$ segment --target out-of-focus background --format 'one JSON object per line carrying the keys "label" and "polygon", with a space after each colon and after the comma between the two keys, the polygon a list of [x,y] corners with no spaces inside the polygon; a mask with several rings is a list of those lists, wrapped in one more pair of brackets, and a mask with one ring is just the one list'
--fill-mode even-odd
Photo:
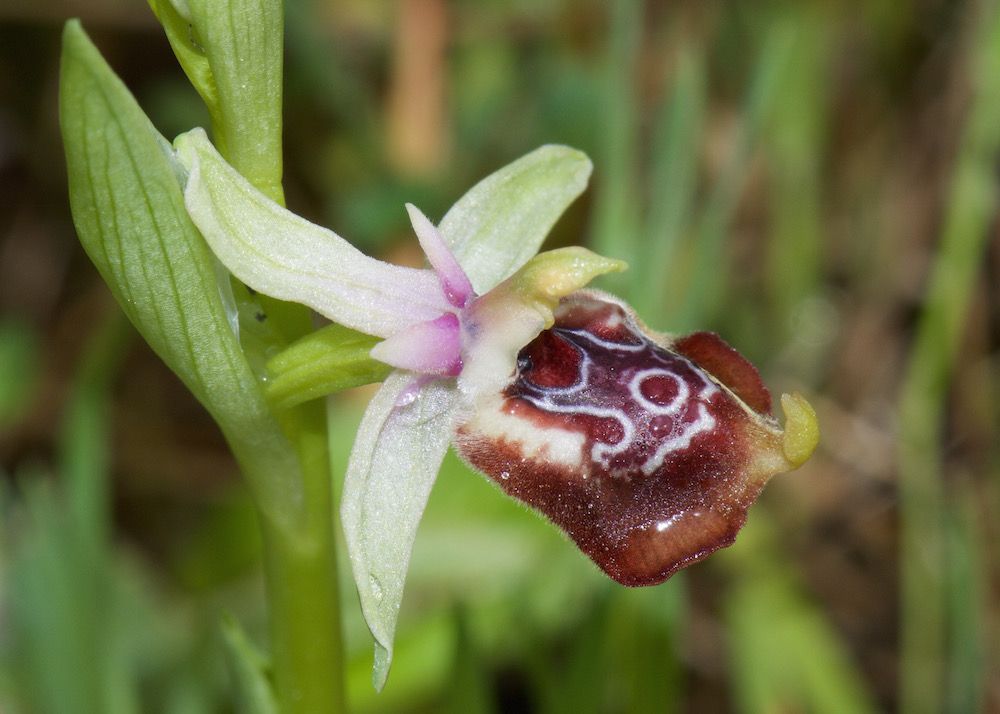
{"label": "out-of-focus background", "polygon": [[[390,261],[419,261],[402,204],[411,200],[436,219],[476,180],[544,142],[563,142],[587,151],[596,165],[591,187],[558,225],[548,245],[582,243],[633,264],[621,279],[603,284],[633,301],[649,324],[666,331],[715,330],[759,365],[773,392],[802,390],[816,406],[824,435],[818,454],[800,471],[771,482],[737,544],[657,587],[630,591],[609,581],[552,528],[449,457],[418,535],[389,685],[378,697],[369,686],[371,645],[345,572],[349,697],[358,712],[725,712],[1000,711],[1000,311],[997,172],[1000,156],[1000,5],[988,0],[685,0],[677,2],[402,0],[395,2],[287,0],[285,119],[286,189],[289,207]],[[140,0],[4,0],[0,7],[0,711],[10,714],[85,712],[101,687],[123,712],[229,712],[219,621],[233,614],[263,643],[265,629],[256,527],[247,492],[212,420],[126,325],[75,238],[68,210],[56,101],[61,22],[77,15],[165,137],[209,121],[149,10]],[[344,463],[366,394],[363,390],[336,400],[331,438],[337,463]],[[99,550],[100,572],[79,568],[81,549]],[[110,599],[92,598],[97,582],[112,583]]]}

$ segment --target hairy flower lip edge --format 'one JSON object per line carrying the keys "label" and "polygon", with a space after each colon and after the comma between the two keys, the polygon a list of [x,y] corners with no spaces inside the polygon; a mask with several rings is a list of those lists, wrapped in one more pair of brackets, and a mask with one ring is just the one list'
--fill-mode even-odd
{"label": "hairy flower lip edge", "polygon": [[[679,511],[660,512],[659,518],[669,515],[671,524],[679,518],[689,524],[674,530],[689,544],[668,550],[667,558],[649,562],[641,555],[649,570],[635,570],[635,548],[662,552],[662,541],[649,530],[650,524],[634,511],[624,511],[609,520],[579,517],[601,501],[576,502],[585,493],[586,475],[582,482],[565,467],[536,450],[541,447],[520,443],[519,430],[489,429],[490,411],[506,403],[506,389],[491,397],[492,408],[480,403],[457,418],[455,443],[460,456],[475,469],[488,476],[495,486],[552,521],[607,575],[624,586],[656,585],[689,565],[734,542],[761,490],[773,476],[796,469],[808,458],[818,442],[818,427],[812,407],[797,393],[781,397],[786,419],[784,430],[772,415],[753,409],[728,383],[673,346],[680,339],[648,329],[625,301],[598,290],[585,289],[564,298],[568,302],[594,300],[619,306],[650,342],[685,360],[722,390],[729,409],[742,416],[722,427],[725,433],[733,433],[742,446],[716,453],[714,445],[701,458],[720,459],[725,479],[705,494],[709,501],[690,502]],[[755,367],[716,335],[712,335],[723,358],[738,362],[731,376],[746,368],[759,380]],[[525,469],[537,475],[530,477],[548,485],[542,491],[523,491]],[[672,491],[675,487],[657,477],[656,488]],[[485,412],[487,422],[468,417]],[[601,533],[620,533],[610,542]],[[608,532],[598,521],[611,524]],[[699,525],[690,525],[693,517]]]}

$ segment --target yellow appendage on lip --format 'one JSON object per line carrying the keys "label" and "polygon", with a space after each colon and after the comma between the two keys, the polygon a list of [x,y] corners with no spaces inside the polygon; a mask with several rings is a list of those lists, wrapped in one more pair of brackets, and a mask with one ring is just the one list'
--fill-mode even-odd
{"label": "yellow appendage on lip", "polygon": [[805,398],[797,392],[790,394],[783,394],[781,398],[782,407],[786,416],[782,449],[785,456],[792,468],[797,468],[807,461],[819,443],[819,426],[815,411]]}

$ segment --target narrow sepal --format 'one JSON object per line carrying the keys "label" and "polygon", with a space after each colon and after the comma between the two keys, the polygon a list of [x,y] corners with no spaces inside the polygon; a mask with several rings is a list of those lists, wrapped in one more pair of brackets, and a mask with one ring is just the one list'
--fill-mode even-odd
{"label": "narrow sepal", "polygon": [[376,642],[373,682],[378,690],[384,685],[392,659],[393,639],[413,542],[432,486],[449,443],[456,392],[446,381],[431,381],[402,372],[394,372],[380,388],[365,412],[350,458],[342,494],[341,517],[352,568],[364,616]]}
{"label": "narrow sepal", "polygon": [[370,335],[385,337],[419,322],[435,319],[450,308],[432,271],[396,266],[366,256],[336,234],[295,215],[260,193],[219,155],[200,128],[179,136],[175,143],[180,160],[189,173],[184,195],[188,213],[220,260],[234,275],[257,291],[276,298],[305,304],[334,321]]}

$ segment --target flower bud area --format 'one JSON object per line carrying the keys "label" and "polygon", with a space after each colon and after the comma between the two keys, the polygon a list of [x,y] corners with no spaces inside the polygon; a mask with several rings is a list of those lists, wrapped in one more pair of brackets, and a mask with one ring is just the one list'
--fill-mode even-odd
{"label": "flower bud area", "polygon": [[583,290],[564,299],[555,312],[555,323],[520,351],[515,376],[501,392],[483,396],[457,431],[458,450],[472,465],[488,474],[505,492],[537,509],[563,529],[589,557],[611,577],[624,585],[652,585],[734,541],[750,506],[771,475],[794,467],[783,454],[783,432],[769,415],[770,397],[754,367],[713,333],[698,333],[676,341],[647,331],[624,304],[601,293]]}

